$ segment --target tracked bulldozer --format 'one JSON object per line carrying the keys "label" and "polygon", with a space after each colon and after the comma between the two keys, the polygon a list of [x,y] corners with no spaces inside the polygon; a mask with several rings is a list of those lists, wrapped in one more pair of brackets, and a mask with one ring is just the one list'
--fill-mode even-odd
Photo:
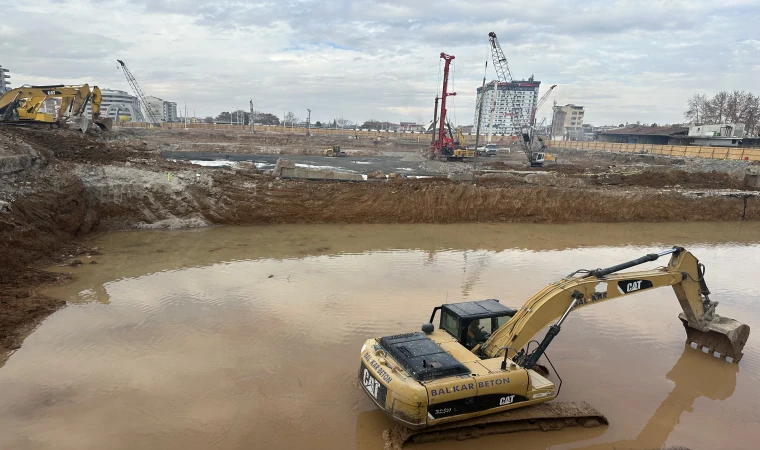
{"label": "tracked bulldozer", "polygon": [[[685,328],[687,344],[731,363],[739,363],[750,332],[749,326],[719,315],[714,311],[719,302],[712,301],[705,279],[705,269],[695,256],[682,247],[674,248],[603,269],[579,270],[545,287],[517,309],[503,305],[496,299],[448,304],[435,307],[428,322],[423,325],[421,331],[369,339],[362,345],[358,375],[360,386],[375,404],[403,429],[402,440],[475,430],[480,434],[486,427],[504,432],[545,426],[604,424],[607,419],[589,405],[553,402],[559,390],[538,363],[560,331],[564,321],[577,309],[663,287],[671,286],[683,312],[678,316]],[[624,271],[630,268],[655,260],[670,254],[668,266],[644,271]],[[531,345],[535,337],[549,325],[546,335],[535,345]],[[433,325],[438,314],[438,328]]]}
{"label": "tracked bulldozer", "polygon": [[[5,124],[46,128],[67,128],[72,125],[86,132],[95,124],[100,130],[110,130],[112,126],[112,119],[100,117],[100,109],[102,97],[100,89],[94,85],[91,91],[88,84],[72,86],[61,85],[39,86],[24,86],[8,91],[0,97],[0,124]],[[56,105],[54,112],[42,112],[51,102]],[[86,117],[85,113],[88,102],[91,106],[92,113],[91,117]]]}

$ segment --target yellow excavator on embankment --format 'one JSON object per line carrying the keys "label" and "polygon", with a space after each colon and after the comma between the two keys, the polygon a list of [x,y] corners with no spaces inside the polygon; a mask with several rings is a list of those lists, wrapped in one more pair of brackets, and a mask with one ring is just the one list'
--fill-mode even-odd
{"label": "yellow excavator on embankment", "polygon": [[[103,130],[110,130],[112,126],[112,119],[100,117],[100,109],[102,97],[100,89],[95,85],[91,91],[88,84],[67,86],[63,85],[37,86],[24,86],[8,91],[0,97],[0,124],[23,125],[38,127],[65,128],[72,122],[83,131],[88,131],[93,123]],[[49,99],[60,103],[55,112],[40,112],[46,104],[50,104]],[[92,113],[91,118],[84,117],[88,101],[91,105]]]}
{"label": "yellow excavator on embankment", "polygon": [[[398,443],[413,438],[415,442],[477,434],[497,433],[533,429],[554,429],[566,426],[593,426],[606,423],[604,416],[585,403],[545,403],[555,398],[558,390],[538,361],[559,332],[564,321],[575,309],[670,285],[683,310],[679,317],[686,330],[687,344],[732,363],[740,362],[750,330],[749,326],[714,313],[717,302],[712,301],[704,277],[704,266],[685,248],[675,247],[660,253],[652,254],[604,269],[578,270],[541,290],[517,310],[504,306],[496,299],[440,305],[434,308],[430,321],[422,326],[422,331],[369,339],[362,345],[359,372],[359,384],[376,405],[401,426],[393,432]],[[620,272],[630,268],[654,260],[670,254],[668,266],[646,271]],[[531,340],[554,320],[541,342],[531,348]],[[440,311],[438,330],[433,324],[434,316]]]}

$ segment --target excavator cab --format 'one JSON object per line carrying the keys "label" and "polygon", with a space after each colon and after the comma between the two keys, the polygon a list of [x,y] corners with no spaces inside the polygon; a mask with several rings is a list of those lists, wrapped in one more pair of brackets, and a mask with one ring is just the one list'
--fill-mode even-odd
{"label": "excavator cab", "polygon": [[488,299],[483,301],[463,302],[443,305],[434,308],[428,327],[432,324],[437,311],[441,311],[439,323],[440,329],[448,333],[469,350],[485,342],[495,330],[507,323],[517,310],[502,305],[497,299]]}

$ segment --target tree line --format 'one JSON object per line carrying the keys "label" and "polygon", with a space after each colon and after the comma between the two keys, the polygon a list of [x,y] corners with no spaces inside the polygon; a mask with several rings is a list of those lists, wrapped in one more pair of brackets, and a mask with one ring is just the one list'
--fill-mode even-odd
{"label": "tree line", "polygon": [[[226,123],[249,125],[251,121],[251,113],[243,110],[239,110],[235,111],[224,111],[218,114],[216,117],[208,116],[203,119],[203,123]],[[270,113],[266,113],[258,111],[253,111],[254,123],[265,125],[280,125],[280,119],[275,115]]]}
{"label": "tree line", "polygon": [[[299,126],[306,120],[297,116],[292,112],[287,112],[282,120],[275,114],[258,111],[253,111],[253,120],[255,124],[270,125]],[[219,113],[216,117],[208,116],[203,119],[204,123],[240,124],[245,125],[249,125],[251,121],[251,113],[243,110],[225,111]],[[355,123],[343,117],[339,117],[327,122],[316,121],[313,126],[317,127],[344,128],[353,127]]]}
{"label": "tree line", "polygon": [[696,125],[730,123],[745,123],[745,133],[754,135],[760,132],[760,97],[749,92],[735,90],[731,92],[725,91],[718,92],[710,98],[703,94],[694,94],[687,100],[687,109],[684,113],[685,118]]}

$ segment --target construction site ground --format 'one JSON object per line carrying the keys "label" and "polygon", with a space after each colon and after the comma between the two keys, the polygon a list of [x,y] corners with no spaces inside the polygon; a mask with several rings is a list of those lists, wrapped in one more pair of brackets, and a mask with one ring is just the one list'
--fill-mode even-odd
{"label": "construction site ground", "polygon": [[[231,133],[181,130],[124,130],[88,136],[73,131],[0,128],[0,285],[0,354],[3,358],[19,346],[30,329],[64,302],[38,294],[39,286],[67,281],[65,276],[40,271],[40,267],[98,251],[86,245],[87,238],[97,233],[133,229],[172,229],[238,224],[343,223],[428,223],[521,222],[540,223],[595,222],[731,221],[760,220],[760,192],[746,180],[745,173],[754,168],[742,161],[689,160],[626,154],[554,150],[557,161],[542,168],[529,168],[524,154],[517,148],[501,149],[499,156],[464,162],[427,161],[428,142],[407,139],[357,140],[349,135],[310,137],[300,135]],[[291,158],[304,166],[365,174],[371,182],[355,183],[278,179],[270,170],[278,158]],[[337,144],[348,156],[338,158],[321,156],[324,149]],[[452,181],[450,173],[473,172],[473,181]],[[391,173],[408,176],[385,179]]]}

